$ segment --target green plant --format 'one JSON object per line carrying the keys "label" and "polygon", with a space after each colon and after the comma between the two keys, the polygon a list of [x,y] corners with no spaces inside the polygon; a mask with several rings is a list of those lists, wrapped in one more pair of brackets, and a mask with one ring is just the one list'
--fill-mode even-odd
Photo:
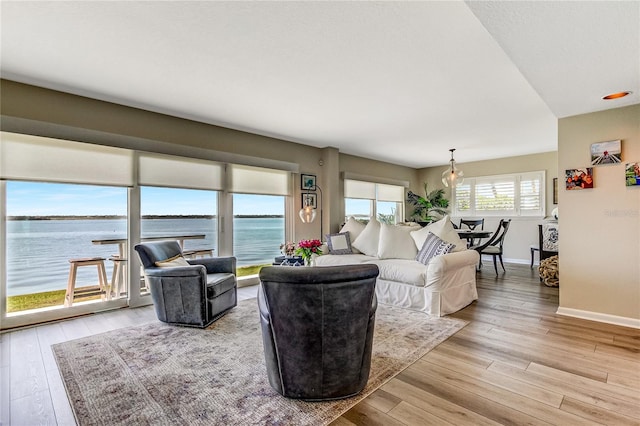
{"label": "green plant", "polygon": [[415,208],[411,218],[419,222],[430,222],[436,219],[433,213],[443,216],[447,214],[447,209],[449,205],[449,200],[444,197],[445,191],[444,189],[439,189],[429,192],[426,183],[424,183],[424,197],[417,194],[411,191],[408,192],[407,201]]}

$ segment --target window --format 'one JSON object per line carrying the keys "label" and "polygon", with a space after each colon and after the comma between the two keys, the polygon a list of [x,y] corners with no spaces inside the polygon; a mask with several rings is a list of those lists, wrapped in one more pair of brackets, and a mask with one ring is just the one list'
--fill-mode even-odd
{"label": "window", "polygon": [[405,187],[398,185],[393,185],[362,181],[351,179],[345,179],[345,221],[350,215],[358,219],[369,219],[373,217],[384,223],[394,224],[404,220],[404,209]]}
{"label": "window", "polygon": [[544,216],[545,212],[544,191],[544,171],[479,177],[473,178],[465,178],[464,183],[456,187],[454,195],[454,213],[458,216]]}
{"label": "window", "polygon": [[290,173],[280,170],[238,165],[229,165],[228,175],[231,183],[230,190],[233,194],[233,254],[237,258],[238,276],[252,275],[257,274],[261,266],[271,264],[276,256],[280,254],[279,245],[286,241],[285,225],[285,218],[286,196],[290,194]]}
{"label": "window", "polygon": [[[6,232],[6,299],[7,313],[11,314],[45,308],[63,308],[71,259],[91,257],[103,257],[107,280],[111,281],[114,263],[109,260],[114,253],[112,247],[97,244],[92,241],[102,238],[127,238],[127,189],[118,187],[15,181],[6,181],[6,207],[7,211]],[[76,296],[83,290],[98,286],[98,267],[78,267],[75,283]],[[72,306],[101,301],[101,296],[95,291],[85,297],[74,298]],[[114,295],[117,299],[123,295]]]}

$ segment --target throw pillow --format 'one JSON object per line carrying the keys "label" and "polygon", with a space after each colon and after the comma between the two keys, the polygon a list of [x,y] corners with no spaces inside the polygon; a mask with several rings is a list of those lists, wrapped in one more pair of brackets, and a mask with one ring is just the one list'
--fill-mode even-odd
{"label": "throw pillow", "polygon": [[[349,217],[345,224],[339,232],[342,233],[348,232],[350,236],[350,241],[353,243],[366,227],[366,224],[360,222],[353,217]],[[352,245],[352,253],[360,253],[360,251],[356,249]]]}
{"label": "throw pillow", "polygon": [[434,257],[448,253],[456,246],[441,239],[433,233],[429,232],[422,247],[418,253],[415,259],[416,260],[423,264],[428,265],[429,261]]}
{"label": "throw pillow", "polygon": [[350,234],[347,232],[342,232],[335,234],[326,234],[327,241],[328,251],[329,254],[339,255],[346,254],[351,254],[352,250],[350,238]]}
{"label": "throw pillow", "polygon": [[187,261],[182,255],[177,255],[173,257],[162,261],[158,261],[154,264],[159,267],[168,267],[187,266],[191,266]]}
{"label": "throw pillow", "polygon": [[381,224],[379,241],[378,246],[378,258],[382,259],[395,258],[412,260],[416,258],[417,250],[410,233],[414,228],[409,226],[399,226],[395,225]]}
{"label": "throw pillow", "polygon": [[371,219],[357,238],[353,241],[352,246],[364,254],[369,256],[376,257],[378,252],[378,248],[380,228],[380,223],[375,219]]}
{"label": "throw pillow", "polygon": [[431,223],[425,227],[411,232],[411,236],[414,240],[417,249],[421,249],[429,232],[433,233],[433,234],[455,246],[455,248],[451,251],[456,252],[466,250],[466,243],[459,236],[452,224],[448,215],[447,214],[444,218],[436,222]]}

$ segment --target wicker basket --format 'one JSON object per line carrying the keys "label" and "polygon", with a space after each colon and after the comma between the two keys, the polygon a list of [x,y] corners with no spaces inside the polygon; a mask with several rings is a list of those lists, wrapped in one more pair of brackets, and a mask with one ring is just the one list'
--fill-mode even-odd
{"label": "wicker basket", "polygon": [[546,286],[553,287],[558,287],[559,285],[558,255],[554,255],[546,259],[544,259],[540,262],[539,271],[540,276],[543,282]]}

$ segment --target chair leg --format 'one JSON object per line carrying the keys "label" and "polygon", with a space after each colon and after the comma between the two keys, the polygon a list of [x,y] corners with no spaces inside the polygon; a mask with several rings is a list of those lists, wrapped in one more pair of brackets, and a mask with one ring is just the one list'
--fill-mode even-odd
{"label": "chair leg", "polygon": [[530,267],[531,269],[533,268],[534,258],[534,249],[532,248],[530,249],[531,259]]}
{"label": "chair leg", "polygon": [[496,260],[496,256],[494,253],[493,258],[493,269],[497,270],[496,271],[496,278],[498,275],[498,262]]}
{"label": "chair leg", "polygon": [[506,272],[506,270],[503,263],[502,255],[500,253],[499,257],[500,263],[504,272]]}

